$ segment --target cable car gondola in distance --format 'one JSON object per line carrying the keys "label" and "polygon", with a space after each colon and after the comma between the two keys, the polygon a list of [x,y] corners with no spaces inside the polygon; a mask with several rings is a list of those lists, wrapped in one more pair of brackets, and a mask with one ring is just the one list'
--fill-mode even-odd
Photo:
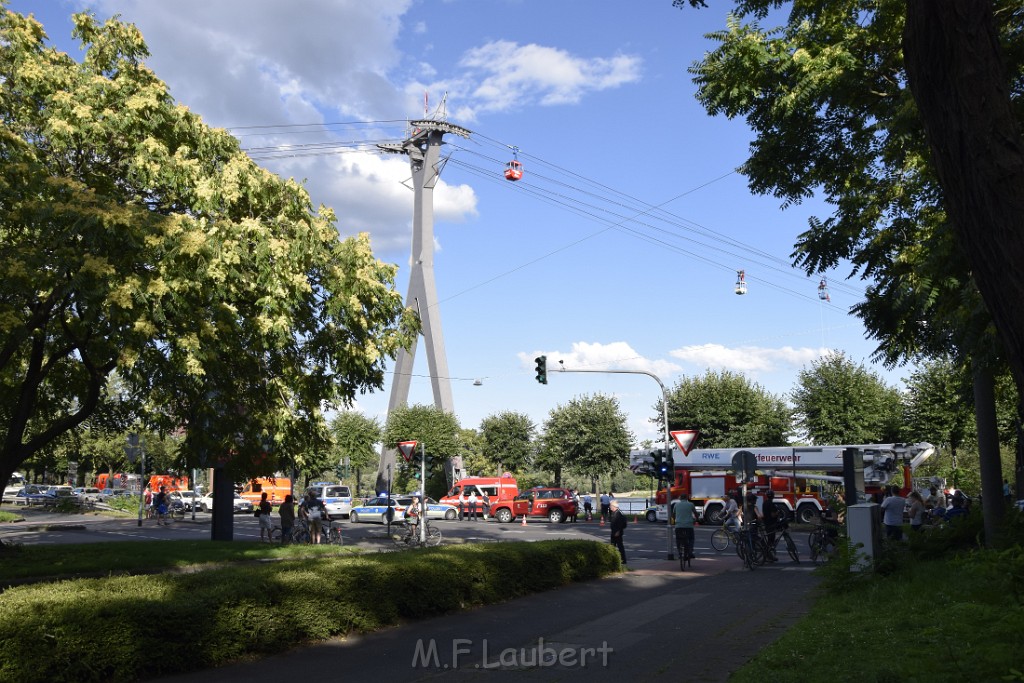
{"label": "cable car gondola in distance", "polygon": [[523,169],[522,164],[518,161],[517,154],[518,148],[513,146],[513,159],[506,164],[504,172],[505,179],[513,182],[521,179],[523,175]]}
{"label": "cable car gondola in distance", "polygon": [[827,284],[827,278],[823,276],[819,284],[818,289],[818,295],[819,299],[830,303],[830,293]]}
{"label": "cable car gondola in distance", "polygon": [[735,285],[735,294],[739,295],[743,295],[747,293],[747,285],[745,281],[745,270],[737,270],[737,279]]}

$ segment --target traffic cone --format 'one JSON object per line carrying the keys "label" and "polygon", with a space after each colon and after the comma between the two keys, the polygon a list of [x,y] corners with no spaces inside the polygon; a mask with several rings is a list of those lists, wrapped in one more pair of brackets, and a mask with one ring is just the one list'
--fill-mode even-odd
{"label": "traffic cone", "polygon": [[605,524],[604,516],[602,515],[600,518],[600,526],[604,526]]}
{"label": "traffic cone", "polygon": [[527,515],[525,514],[524,513],[521,525],[526,526],[527,526]]}
{"label": "traffic cone", "polygon": [[638,516],[635,512],[634,515],[634,521],[633,519],[634,524],[638,523]]}

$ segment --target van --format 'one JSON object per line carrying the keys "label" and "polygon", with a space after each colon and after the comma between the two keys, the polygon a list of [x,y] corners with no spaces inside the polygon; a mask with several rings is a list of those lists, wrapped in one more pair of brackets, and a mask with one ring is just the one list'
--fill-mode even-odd
{"label": "van", "polygon": [[292,493],[291,479],[284,477],[272,477],[268,478],[253,478],[242,489],[241,496],[252,503],[255,508],[261,501],[262,493],[266,492],[271,505],[279,505],[284,502],[285,496]]}
{"label": "van", "polygon": [[349,517],[352,506],[352,494],[349,486],[345,485],[326,482],[315,482],[308,487],[306,491],[313,491],[317,498],[323,502],[329,515],[333,517]]}
{"label": "van", "polygon": [[486,495],[492,506],[499,501],[512,500],[518,494],[517,480],[507,473],[501,477],[466,477],[458,481],[445,496],[440,499],[439,503],[459,506],[459,498],[462,493],[468,494],[475,490],[478,497]]}

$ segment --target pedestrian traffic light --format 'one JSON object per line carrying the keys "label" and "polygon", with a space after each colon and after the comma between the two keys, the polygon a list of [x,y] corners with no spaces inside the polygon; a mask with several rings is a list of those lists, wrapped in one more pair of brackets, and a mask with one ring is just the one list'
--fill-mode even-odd
{"label": "pedestrian traffic light", "polygon": [[536,366],[536,378],[539,383],[543,384],[547,384],[546,354],[535,358]]}

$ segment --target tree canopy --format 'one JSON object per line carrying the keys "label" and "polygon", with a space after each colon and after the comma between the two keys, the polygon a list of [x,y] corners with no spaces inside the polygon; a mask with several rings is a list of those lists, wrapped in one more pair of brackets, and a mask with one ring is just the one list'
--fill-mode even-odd
{"label": "tree canopy", "polygon": [[[787,444],[790,431],[789,410],[782,399],[771,394],[741,374],[724,371],[718,372],[708,371],[703,377],[682,378],[668,393],[668,417],[670,430],[699,429],[701,434],[697,447],[706,448],[781,446]],[[655,407],[660,422],[662,413],[660,401]]]}
{"label": "tree canopy", "polygon": [[563,470],[593,478],[623,469],[629,464],[629,453],[633,437],[627,426],[627,420],[615,398],[601,394],[579,396],[551,410],[542,430],[541,444],[535,465],[554,472],[556,484],[560,484]]}
{"label": "tree canopy", "polygon": [[519,472],[525,470],[530,464],[535,447],[534,441],[536,426],[527,414],[510,411],[504,411],[484,418],[481,424],[481,432],[488,458],[499,465],[503,471]]}
{"label": "tree canopy", "polygon": [[285,460],[328,442],[322,407],[348,404],[357,393],[382,386],[386,359],[411,342],[416,320],[393,287],[396,268],[374,259],[366,234],[340,241],[332,209],[313,206],[301,184],[277,177],[255,165],[226,131],[213,129],[173,98],[144,61],[148,50],[137,28],[113,20],[101,24],[88,14],[74,15],[74,33],[84,48],[81,62],[48,46],[40,23],[8,10],[0,3],[0,475],[4,480],[25,459],[109,407],[102,392],[112,372],[118,372],[134,416],[142,425],[164,431],[189,426],[185,447],[192,465],[228,461],[238,476],[276,470]]}
{"label": "tree canopy", "polygon": [[896,388],[887,386],[878,376],[840,353],[834,353],[812,363],[811,369],[804,369],[799,373],[796,386],[791,397],[794,408],[795,424],[814,444],[828,445],[874,443],[891,443],[911,440],[902,430],[902,406],[900,393]]}
{"label": "tree canopy", "polygon": [[[403,406],[393,409],[388,416],[383,435],[384,447],[395,449],[400,442],[414,440],[423,446],[431,465],[427,472],[428,480],[425,489],[429,495],[439,498],[448,489],[444,463],[462,453],[461,428],[455,415],[434,406],[417,404],[412,406]],[[399,457],[399,471],[393,474],[393,491],[402,491],[411,486],[415,489],[416,473]]]}

